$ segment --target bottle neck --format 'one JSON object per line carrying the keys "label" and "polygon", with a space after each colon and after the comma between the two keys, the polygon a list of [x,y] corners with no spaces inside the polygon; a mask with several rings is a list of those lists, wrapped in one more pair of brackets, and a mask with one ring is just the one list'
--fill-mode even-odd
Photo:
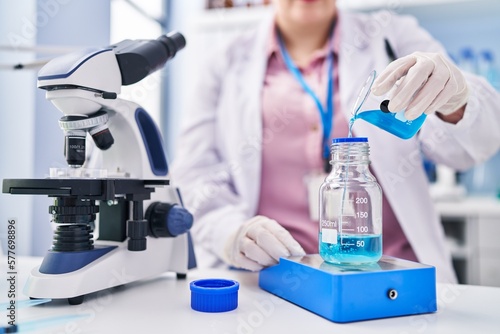
{"label": "bottle neck", "polygon": [[334,169],[336,165],[351,166],[364,167],[368,168],[370,162],[369,157],[369,148],[368,143],[364,142],[358,143],[357,142],[353,143],[349,142],[350,143],[338,143],[332,144],[331,149],[332,162]]}
{"label": "bottle neck", "polygon": [[366,181],[376,180],[369,170],[370,159],[369,161],[369,148],[368,143],[364,142],[360,143],[354,143],[338,143],[332,144],[331,150],[332,156],[331,165],[332,163],[332,170],[328,178],[354,179],[358,179],[360,178]]}

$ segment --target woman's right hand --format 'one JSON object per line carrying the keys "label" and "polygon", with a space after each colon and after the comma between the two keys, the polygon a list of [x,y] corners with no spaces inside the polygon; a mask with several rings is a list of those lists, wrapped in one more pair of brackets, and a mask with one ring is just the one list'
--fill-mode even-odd
{"label": "woman's right hand", "polygon": [[276,221],[263,216],[255,216],[241,225],[239,229],[226,241],[224,252],[226,262],[235,267],[256,271],[278,263],[280,257],[295,256],[300,256],[305,255],[304,250],[288,231]]}

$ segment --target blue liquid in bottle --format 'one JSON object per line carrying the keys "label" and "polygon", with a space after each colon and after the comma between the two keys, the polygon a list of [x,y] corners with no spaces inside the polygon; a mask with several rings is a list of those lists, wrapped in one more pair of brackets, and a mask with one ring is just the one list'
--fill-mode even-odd
{"label": "blue liquid in bottle", "polygon": [[382,237],[380,234],[376,235],[350,235],[346,234],[338,236],[336,244],[322,242],[322,234],[320,231],[319,236],[320,244],[319,249],[320,255],[326,262],[340,264],[340,263],[357,264],[363,264],[376,262],[382,257]]}

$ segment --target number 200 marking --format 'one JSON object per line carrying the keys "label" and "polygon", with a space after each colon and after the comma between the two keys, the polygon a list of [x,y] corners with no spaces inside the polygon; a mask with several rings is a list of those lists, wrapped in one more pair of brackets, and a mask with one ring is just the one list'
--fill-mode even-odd
{"label": "number 200 marking", "polygon": [[368,199],[365,197],[356,197],[356,204],[364,204],[368,203]]}

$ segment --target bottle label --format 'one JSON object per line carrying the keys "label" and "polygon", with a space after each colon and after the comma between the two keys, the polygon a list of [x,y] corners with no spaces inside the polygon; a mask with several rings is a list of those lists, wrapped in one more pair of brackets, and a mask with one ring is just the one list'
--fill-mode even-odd
{"label": "bottle label", "polygon": [[322,239],[321,242],[331,244],[337,244],[337,230],[335,229],[322,229],[321,238]]}

